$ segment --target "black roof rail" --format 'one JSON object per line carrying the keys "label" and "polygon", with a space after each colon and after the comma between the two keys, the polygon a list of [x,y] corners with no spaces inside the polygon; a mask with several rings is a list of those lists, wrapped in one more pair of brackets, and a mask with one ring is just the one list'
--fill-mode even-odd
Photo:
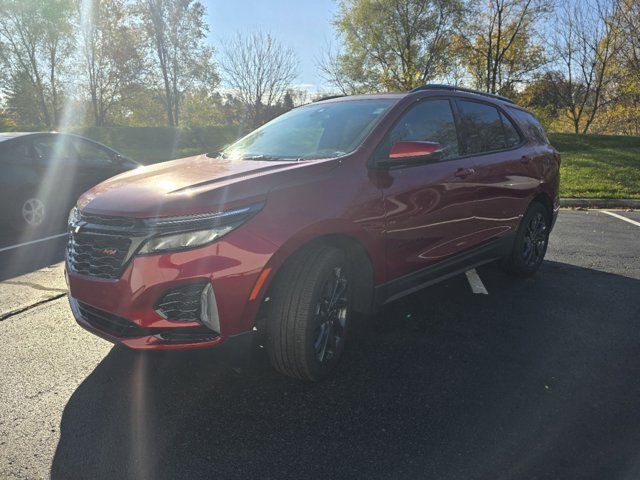
{"label": "black roof rail", "polygon": [[333,99],[340,98],[344,97],[346,95],[339,94],[337,95],[330,95],[321,97],[316,99],[312,101],[312,103],[324,101],[325,100],[329,100]]}
{"label": "black roof rail", "polygon": [[441,84],[427,84],[412,89],[409,93],[412,93],[425,90],[441,90],[456,91],[475,94],[493,98],[501,100],[510,103],[515,104],[514,101],[506,97],[499,95],[480,91],[468,88],[460,87],[451,85]]}

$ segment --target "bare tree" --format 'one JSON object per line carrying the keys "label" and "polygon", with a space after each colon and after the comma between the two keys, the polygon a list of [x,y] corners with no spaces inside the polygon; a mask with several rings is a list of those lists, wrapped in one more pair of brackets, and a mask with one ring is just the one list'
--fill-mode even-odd
{"label": "bare tree", "polygon": [[95,126],[103,126],[106,122],[108,113],[117,102],[122,100],[127,87],[140,79],[144,66],[139,43],[139,33],[127,18],[127,8],[124,0],[93,0],[80,3],[80,42],[88,91],[91,101]]}
{"label": "bare tree", "polygon": [[284,46],[269,33],[259,31],[246,35],[238,33],[224,45],[220,65],[225,80],[228,86],[236,91],[238,96],[246,107],[249,119],[254,127],[260,123],[261,115],[265,107],[270,107],[281,101],[297,75],[298,61],[293,50]]}
{"label": "bare tree", "polygon": [[[28,92],[34,96],[39,107],[41,120],[48,128],[56,125],[61,108],[60,77],[66,65],[66,59],[72,46],[71,23],[72,6],[70,0],[52,0],[45,2],[34,0],[0,0],[0,40],[2,44],[2,61],[9,74],[10,91],[6,93],[10,96],[17,91]],[[28,88],[23,85],[26,80]]]}
{"label": "bare tree", "polygon": [[468,14],[473,20],[462,24],[460,32],[463,54],[479,88],[491,93],[496,93],[502,90],[512,90],[515,83],[520,82],[545,62],[541,46],[532,41],[534,37],[536,24],[550,12],[551,0],[489,0],[482,6],[468,3]]}
{"label": "bare tree", "polygon": [[157,73],[151,76],[161,78],[166,113],[169,126],[179,126],[181,97],[187,89],[196,85],[205,85],[212,88],[217,84],[218,78],[212,61],[213,50],[204,43],[208,29],[206,22],[204,5],[199,1],[193,0],[138,0],[138,5],[149,40],[153,48]]}
{"label": "bare tree", "polygon": [[575,133],[587,133],[598,112],[612,100],[606,98],[606,94],[615,77],[610,67],[620,48],[618,2],[609,0],[586,0],[579,2],[565,0],[557,11],[555,23],[563,27],[554,30],[551,41],[552,47],[562,74],[564,78],[562,82],[556,82],[557,93],[566,107],[566,115],[572,123]]}
{"label": "bare tree", "polygon": [[348,60],[330,42],[326,42],[325,48],[323,49],[322,53],[316,60],[316,64],[322,78],[329,84],[338,90],[341,95],[349,95],[376,90],[377,87],[375,79],[369,76],[363,74],[362,64],[351,65],[356,68],[347,68]]}
{"label": "bare tree", "polygon": [[625,41],[621,43],[621,51],[628,66],[636,76],[640,76],[640,2],[637,0],[620,0],[620,6],[619,13],[621,26],[620,30],[624,36]]}
{"label": "bare tree", "polygon": [[640,129],[640,2],[636,0],[620,0],[619,14],[620,18],[620,36],[625,40],[620,42],[620,54],[616,60],[616,69],[621,73],[621,78],[616,80],[616,88],[619,97],[616,102],[616,110],[621,116],[619,127],[621,131],[631,135],[640,135]]}

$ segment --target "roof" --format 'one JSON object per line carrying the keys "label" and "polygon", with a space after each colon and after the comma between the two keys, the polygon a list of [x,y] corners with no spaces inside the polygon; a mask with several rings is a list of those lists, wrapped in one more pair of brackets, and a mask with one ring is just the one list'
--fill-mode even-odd
{"label": "roof", "polygon": [[440,92],[445,91],[453,93],[460,93],[464,96],[471,97],[478,96],[487,98],[507,104],[510,106],[516,106],[513,100],[506,97],[477,90],[450,85],[438,84],[428,84],[415,88],[407,92],[387,93],[344,96],[332,96],[319,100],[313,103],[326,102],[332,102],[358,100],[373,99],[400,99],[412,94],[420,92]]}
{"label": "roof", "polygon": [[393,99],[398,100],[407,96],[407,92],[401,92],[399,93],[389,93],[367,94],[356,95],[334,96],[319,100],[313,103],[330,102],[352,101],[359,100],[370,100]]}
{"label": "roof", "polygon": [[408,93],[411,93],[429,90],[443,90],[453,92],[459,92],[472,94],[487,97],[504,102],[513,104],[514,102],[510,99],[506,97],[496,94],[468,88],[451,85],[441,84],[427,84],[413,89]]}
{"label": "roof", "polygon": [[19,137],[31,135],[34,134],[39,133],[41,132],[0,132],[0,142],[8,140]]}

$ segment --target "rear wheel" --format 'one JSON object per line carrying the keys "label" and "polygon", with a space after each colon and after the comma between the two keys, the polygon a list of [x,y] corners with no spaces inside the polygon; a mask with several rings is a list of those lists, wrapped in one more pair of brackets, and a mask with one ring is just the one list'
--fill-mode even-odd
{"label": "rear wheel", "polygon": [[272,302],[267,323],[267,348],[270,360],[275,369],[286,375],[303,380],[316,381],[322,379],[335,368],[342,354],[349,329],[351,310],[351,296],[350,273],[346,257],[342,251],[332,247],[314,246],[297,255],[280,275],[271,294]]}
{"label": "rear wheel", "polygon": [[525,277],[533,275],[537,270],[541,264],[545,256],[548,244],[550,221],[549,215],[546,208],[540,203],[534,202],[529,207],[525,213],[517,233],[512,252],[505,260],[506,268],[508,272],[517,276]]}

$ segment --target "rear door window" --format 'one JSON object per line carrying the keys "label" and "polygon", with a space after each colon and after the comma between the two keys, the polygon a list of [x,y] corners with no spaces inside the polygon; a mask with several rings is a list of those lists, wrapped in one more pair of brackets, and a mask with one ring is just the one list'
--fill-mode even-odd
{"label": "rear door window", "polygon": [[518,131],[510,119],[505,116],[501,111],[500,116],[503,126],[505,134],[506,148],[512,148],[517,146],[523,141]]}
{"label": "rear door window", "polygon": [[37,162],[42,164],[59,163],[69,164],[77,161],[77,153],[69,138],[64,136],[44,136],[33,139],[33,145]]}
{"label": "rear door window", "polygon": [[27,166],[31,164],[32,158],[30,148],[30,143],[27,141],[10,141],[4,144],[0,143],[0,164],[10,165],[9,164],[23,165]]}
{"label": "rear door window", "polygon": [[407,111],[387,134],[377,150],[374,159],[388,158],[391,147],[396,143],[402,141],[429,141],[441,143],[443,150],[443,159],[449,159],[459,156],[459,143],[454,118],[449,99],[434,99],[421,102]]}
{"label": "rear door window", "polygon": [[511,148],[507,139],[500,113],[496,107],[487,104],[471,101],[457,100],[458,107],[460,112],[460,122],[462,130],[462,137],[465,143],[465,154],[478,154]]}
{"label": "rear door window", "polygon": [[108,151],[86,140],[76,138],[72,140],[77,152],[77,157],[80,163],[81,164],[87,166],[96,166],[96,167],[109,165],[113,163],[112,154]]}

